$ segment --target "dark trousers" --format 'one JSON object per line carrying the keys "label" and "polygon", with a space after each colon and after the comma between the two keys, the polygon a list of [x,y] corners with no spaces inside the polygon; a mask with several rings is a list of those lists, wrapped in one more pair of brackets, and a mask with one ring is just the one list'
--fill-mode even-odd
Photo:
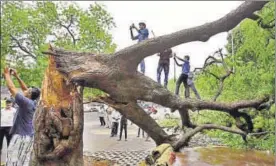
{"label": "dark trousers", "polygon": [[161,75],[163,68],[164,70],[164,76],[165,74],[164,79],[164,87],[167,88],[168,81],[169,69],[169,64],[164,63],[162,64],[158,64],[157,73],[157,80],[160,85],[161,83]]}
{"label": "dark trousers", "polygon": [[145,74],[145,63],[144,58],[140,63],[140,69],[143,74]]}
{"label": "dark trousers", "polygon": [[140,135],[140,130],[142,130],[142,135],[144,138],[144,132],[140,127],[138,130],[138,138]]}
{"label": "dark trousers", "polygon": [[176,83],[176,87],[175,94],[178,95],[179,95],[179,89],[181,84],[183,83],[185,88],[185,98],[189,98],[190,94],[189,91],[189,87],[187,83],[188,75],[186,74],[181,74]]}
{"label": "dark trousers", "polygon": [[118,129],[118,122],[114,122],[112,123],[111,136],[117,135]]}
{"label": "dark trousers", "polygon": [[121,140],[123,129],[125,132],[125,139],[127,139],[127,124],[121,124],[120,129],[120,138]]}
{"label": "dark trousers", "polygon": [[4,137],[5,135],[7,142],[8,147],[12,136],[12,135],[9,134],[11,127],[0,127],[0,150],[2,150],[2,146]]}
{"label": "dark trousers", "polygon": [[101,126],[105,126],[106,123],[105,122],[104,117],[99,117],[101,125]]}

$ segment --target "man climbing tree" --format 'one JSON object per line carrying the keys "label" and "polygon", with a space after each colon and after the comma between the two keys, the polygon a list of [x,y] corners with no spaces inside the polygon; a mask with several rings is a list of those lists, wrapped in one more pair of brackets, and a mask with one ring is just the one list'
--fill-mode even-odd
{"label": "man climbing tree", "polygon": [[[132,41],[133,40],[138,40],[138,43],[144,40],[148,39],[149,33],[147,27],[146,29],[146,24],[144,22],[140,22],[139,25],[139,30],[133,23],[130,27],[130,32]],[[143,74],[145,74],[145,63],[144,58],[140,63],[140,69]],[[132,29],[135,28],[138,33],[138,35],[134,37]]]}
{"label": "man climbing tree", "polygon": [[[187,83],[188,77],[188,75],[190,71],[190,65],[189,61],[190,57],[188,55],[184,56],[184,59],[182,59],[178,57],[175,54],[174,57],[175,62],[178,66],[182,66],[182,72],[178,79],[176,83],[176,87],[175,94],[178,95],[179,95],[179,90],[181,83],[183,83],[185,88],[185,98],[189,98],[190,93],[189,92],[189,87]],[[179,64],[176,59],[176,58],[184,62],[183,64]]]}
{"label": "man climbing tree", "polygon": [[163,69],[164,71],[164,86],[167,90],[168,79],[170,63],[170,59],[172,56],[172,49],[171,48],[167,49],[162,52],[157,54],[160,57],[159,60],[157,71],[157,80],[160,85],[161,83],[160,78],[161,80],[161,73]]}

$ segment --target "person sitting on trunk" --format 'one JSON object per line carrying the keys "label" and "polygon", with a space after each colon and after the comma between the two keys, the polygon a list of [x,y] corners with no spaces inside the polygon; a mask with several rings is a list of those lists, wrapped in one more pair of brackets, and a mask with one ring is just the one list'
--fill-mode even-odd
{"label": "person sitting on trunk", "polygon": [[125,132],[125,141],[127,141],[127,118],[123,115],[121,116],[120,125],[120,133],[119,140],[117,141],[121,141],[122,133],[124,129]]}
{"label": "person sitting on trunk", "polygon": [[5,102],[5,108],[2,109],[0,115],[1,124],[0,131],[0,155],[1,157],[2,147],[4,137],[6,137],[7,145],[8,147],[12,136],[9,132],[13,123],[14,116],[16,112],[16,109],[12,107],[12,100],[8,99]]}
{"label": "person sitting on trunk", "polygon": [[[181,84],[183,83],[185,88],[185,98],[189,98],[190,93],[189,92],[189,88],[187,83],[188,75],[190,71],[190,61],[189,63],[190,57],[188,55],[184,56],[184,59],[182,59],[178,57],[175,54],[174,57],[175,62],[178,66],[182,66],[182,72],[176,83],[176,87],[175,94],[178,95],[179,95],[179,89]],[[176,58],[184,62],[182,65],[177,62]]]}
{"label": "person sitting on trunk", "polygon": [[[30,157],[32,149],[34,132],[33,121],[33,117],[36,109],[37,101],[40,95],[40,91],[37,87],[32,87],[28,88],[24,82],[20,78],[15,70],[8,68],[4,68],[4,76],[8,88],[14,98],[16,103],[19,107],[14,118],[14,123],[9,134],[13,135],[8,148],[7,157],[7,166],[18,165],[22,166],[29,165]],[[19,93],[13,82],[11,78],[11,74],[16,78],[20,85],[23,92],[23,94]]]}
{"label": "person sitting on trunk", "polygon": [[120,115],[118,111],[114,110],[113,110],[111,114],[112,122],[111,137],[117,136],[118,131],[118,127],[120,118]]}
{"label": "person sitting on trunk", "polygon": [[105,126],[106,123],[105,122],[104,118],[105,114],[104,105],[101,105],[100,109],[98,110],[98,114],[101,125],[101,126]]}
{"label": "person sitting on trunk", "polygon": [[[138,40],[138,43],[143,41],[147,39],[148,39],[149,33],[147,27],[146,29],[146,24],[144,22],[140,22],[139,25],[139,30],[133,23],[130,27],[130,31],[131,39],[134,40]],[[140,63],[140,68],[142,73],[145,74],[145,63],[144,58]],[[132,29],[136,29],[136,30],[138,33],[138,35],[136,36],[133,35],[133,33]]]}
{"label": "person sitting on trunk", "polygon": [[188,78],[187,82],[188,86],[192,89],[194,93],[198,100],[199,99],[200,100],[201,99],[199,94],[196,88],[195,87],[193,80],[194,75],[193,72],[190,72],[188,76]]}
{"label": "person sitting on trunk", "polygon": [[170,48],[168,49],[167,49],[162,52],[157,54],[160,57],[159,60],[157,71],[157,80],[160,85],[161,83],[161,75],[163,68],[164,70],[164,87],[167,88],[168,80],[169,71],[170,65],[170,58],[173,57],[172,54],[172,49]]}

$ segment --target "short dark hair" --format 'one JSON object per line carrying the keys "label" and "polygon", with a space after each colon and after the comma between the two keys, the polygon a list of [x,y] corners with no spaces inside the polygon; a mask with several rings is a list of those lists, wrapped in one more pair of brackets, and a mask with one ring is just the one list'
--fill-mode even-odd
{"label": "short dark hair", "polygon": [[32,85],[31,90],[31,99],[33,100],[37,100],[39,97],[40,95],[40,91],[37,87],[33,87]]}
{"label": "short dark hair", "polygon": [[6,99],[6,104],[8,104],[13,103],[11,99]]}
{"label": "short dark hair", "polygon": [[138,24],[146,27],[146,24],[143,22],[141,22]]}
{"label": "short dark hair", "polygon": [[185,55],[185,59],[187,57],[188,60],[190,60],[190,56],[189,55]]}

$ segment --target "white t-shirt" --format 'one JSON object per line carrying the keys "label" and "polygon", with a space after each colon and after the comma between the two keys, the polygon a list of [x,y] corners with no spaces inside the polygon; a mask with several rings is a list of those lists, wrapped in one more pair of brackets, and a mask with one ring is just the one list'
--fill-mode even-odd
{"label": "white t-shirt", "polygon": [[115,122],[119,122],[120,118],[120,113],[117,111],[112,111],[111,116],[112,120],[110,121]]}
{"label": "white t-shirt", "polygon": [[105,116],[105,112],[104,108],[100,108],[98,111],[98,116],[100,117],[104,117]]}
{"label": "white t-shirt", "polygon": [[10,110],[6,110],[5,108],[1,110],[1,119],[0,117],[1,121],[1,127],[9,127],[13,126],[13,122],[15,113],[16,113],[16,109],[12,107],[11,106]]}

